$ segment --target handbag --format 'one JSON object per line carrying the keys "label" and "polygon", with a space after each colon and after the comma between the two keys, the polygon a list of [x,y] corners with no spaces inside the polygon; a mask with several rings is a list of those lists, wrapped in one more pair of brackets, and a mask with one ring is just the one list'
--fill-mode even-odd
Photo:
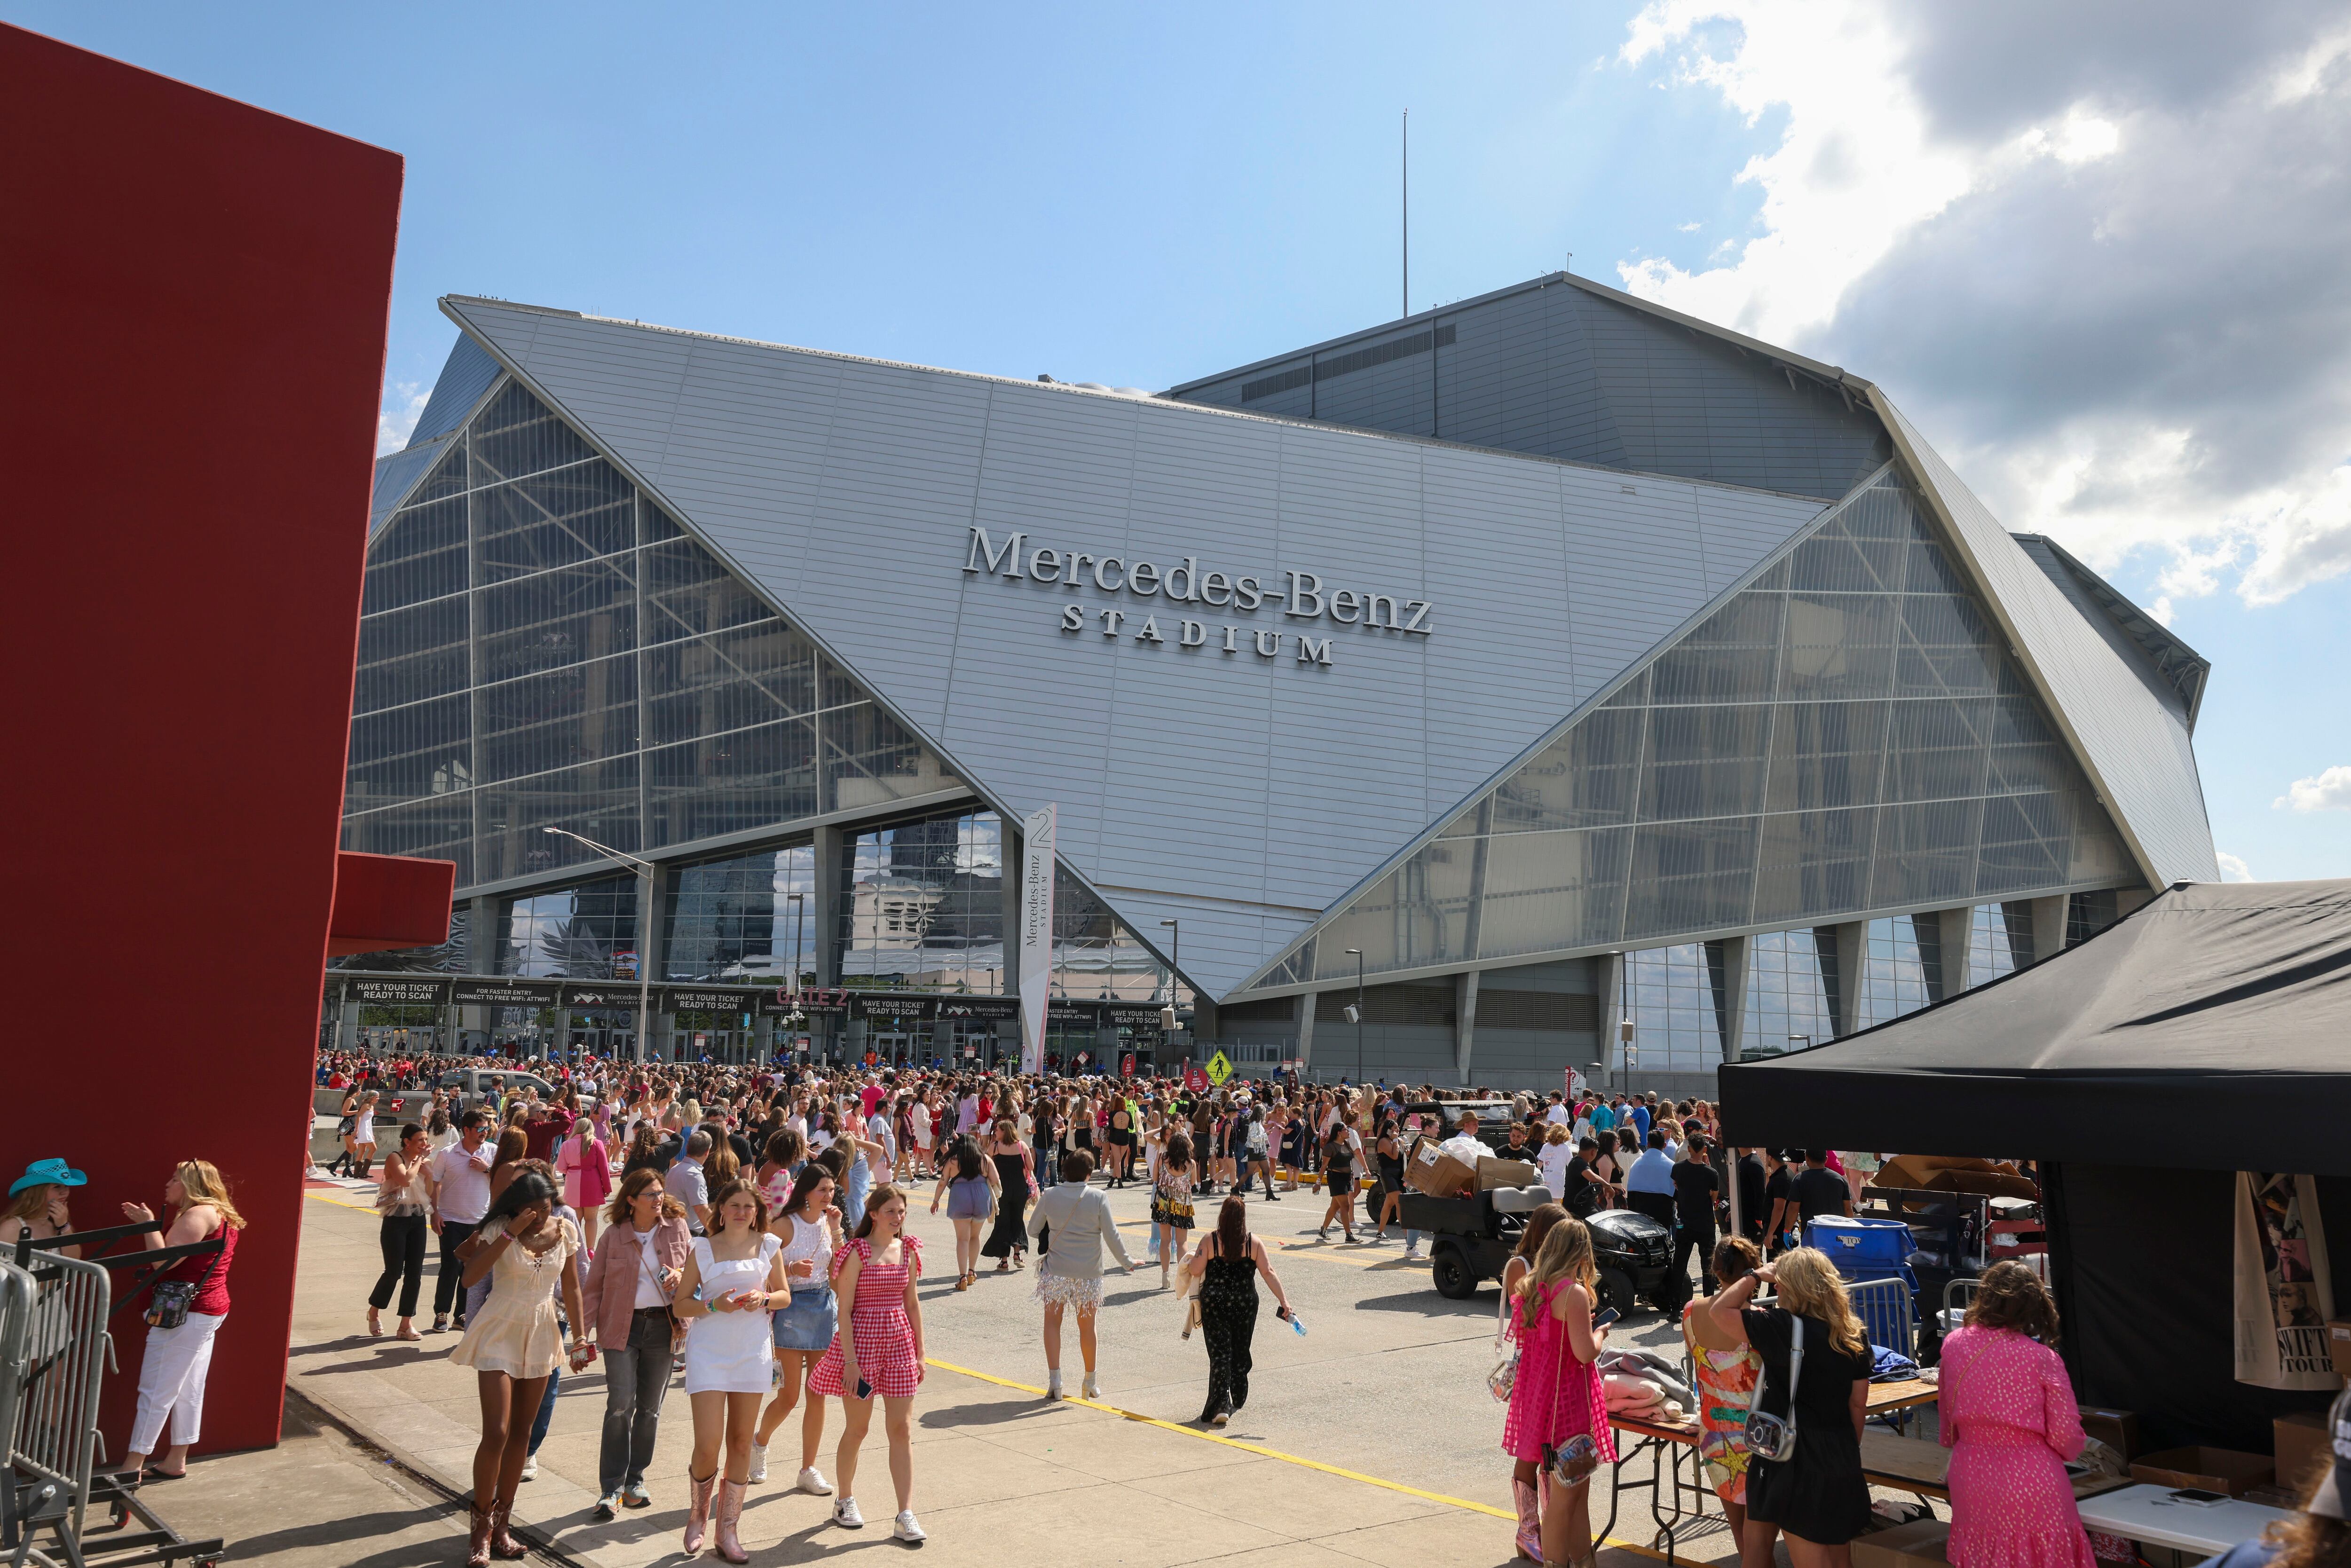
{"label": "handbag", "polygon": [[1768,1377],[1760,1367],[1742,1433],[1750,1458],[1770,1462],[1787,1462],[1795,1451],[1797,1433],[1795,1400],[1802,1366],[1804,1318],[1792,1314],[1792,1342],[1790,1354],[1789,1415],[1783,1419],[1762,1411],[1761,1403]]}
{"label": "handbag", "polygon": [[[1497,1402],[1507,1404],[1511,1397],[1521,1356],[1521,1345],[1514,1339],[1509,1342],[1507,1350],[1488,1374],[1487,1384],[1490,1394]],[[1506,1302],[1496,1331],[1496,1348],[1502,1348],[1509,1320],[1509,1308]]]}
{"label": "handbag", "polygon": [[198,1281],[162,1281],[153,1285],[149,1306],[142,1316],[151,1327],[170,1330],[183,1326],[189,1316],[193,1300],[219,1266],[222,1254],[216,1253]]}

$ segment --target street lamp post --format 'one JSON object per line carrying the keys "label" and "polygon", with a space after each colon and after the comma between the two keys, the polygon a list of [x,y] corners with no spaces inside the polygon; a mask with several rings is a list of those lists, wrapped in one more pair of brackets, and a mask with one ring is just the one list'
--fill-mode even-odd
{"label": "street lamp post", "polygon": [[1354,1085],[1360,1090],[1364,1071],[1364,963],[1363,949],[1348,948],[1344,952],[1358,958],[1358,995],[1353,1008],[1355,1029],[1357,1039],[1357,1069]]}
{"label": "street lamp post", "polygon": [[[1172,929],[1167,1001],[1162,1011],[1163,1045],[1166,1036],[1174,1032],[1176,1025],[1176,996],[1177,976],[1180,969],[1180,920],[1173,918],[1161,920],[1160,925]],[[1155,1075],[1159,1067],[1155,1054],[1152,1072]]]}
{"label": "street lamp post", "polygon": [[654,867],[647,862],[562,828],[545,825],[543,832],[568,837],[601,854],[632,866],[640,874],[643,886],[638,911],[637,959],[640,979],[640,1000],[632,1049],[633,1060],[642,1064],[646,1059],[646,1037],[650,1030],[650,972],[648,936],[652,928]]}

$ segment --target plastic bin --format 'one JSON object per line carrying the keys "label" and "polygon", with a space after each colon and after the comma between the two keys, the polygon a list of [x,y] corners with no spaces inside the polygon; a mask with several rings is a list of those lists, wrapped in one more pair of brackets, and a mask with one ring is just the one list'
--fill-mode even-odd
{"label": "plastic bin", "polygon": [[1808,1222],[1803,1228],[1804,1243],[1826,1254],[1845,1279],[1901,1277],[1917,1283],[1907,1260],[1917,1247],[1908,1225],[1896,1220],[1825,1216]]}

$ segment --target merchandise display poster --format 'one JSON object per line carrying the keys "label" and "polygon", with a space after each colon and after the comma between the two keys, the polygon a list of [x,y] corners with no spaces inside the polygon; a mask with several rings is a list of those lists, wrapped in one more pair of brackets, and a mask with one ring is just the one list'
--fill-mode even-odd
{"label": "merchandise display poster", "polygon": [[1019,991],[1022,1013],[1021,1071],[1032,1075],[1041,1070],[1053,956],[1053,900],[1057,807],[1050,803],[1024,820],[1022,883],[1019,952]]}

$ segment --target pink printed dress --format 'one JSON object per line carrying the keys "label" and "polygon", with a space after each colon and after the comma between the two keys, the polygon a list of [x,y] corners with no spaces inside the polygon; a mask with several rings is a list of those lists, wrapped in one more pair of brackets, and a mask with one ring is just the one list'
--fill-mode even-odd
{"label": "pink printed dress", "polygon": [[2080,1454],[2086,1439],[2066,1372],[2056,1352],[2013,1330],[1969,1327],[1947,1337],[1940,1354],[1939,1440],[1952,1450],[1949,1476],[1953,1523],[1947,1554],[1956,1568],[2094,1568],[2094,1559],[2063,1464]]}
{"label": "pink printed dress", "polygon": [[[870,1238],[849,1240],[834,1254],[831,1273],[837,1287],[842,1267],[852,1255],[862,1260],[851,1321],[861,1376],[872,1384],[873,1392],[886,1397],[911,1397],[917,1392],[923,1370],[915,1355],[912,1328],[904,1305],[908,1281],[921,1277],[920,1241],[910,1236],[902,1238],[900,1262],[885,1266],[876,1261]],[[855,1394],[842,1385],[844,1356],[838,1329],[832,1342],[808,1380],[808,1389],[816,1394],[836,1396]]]}
{"label": "pink printed dress", "polygon": [[1541,1464],[1544,1445],[1556,1447],[1579,1433],[1591,1435],[1604,1461],[1613,1462],[1616,1457],[1607,1416],[1603,1379],[1596,1364],[1578,1360],[1564,1327],[1551,1311],[1564,1280],[1545,1290],[1531,1327],[1526,1321],[1530,1303],[1523,1299],[1512,1304],[1511,1333],[1521,1350],[1505,1423],[1501,1447],[1515,1459]]}

